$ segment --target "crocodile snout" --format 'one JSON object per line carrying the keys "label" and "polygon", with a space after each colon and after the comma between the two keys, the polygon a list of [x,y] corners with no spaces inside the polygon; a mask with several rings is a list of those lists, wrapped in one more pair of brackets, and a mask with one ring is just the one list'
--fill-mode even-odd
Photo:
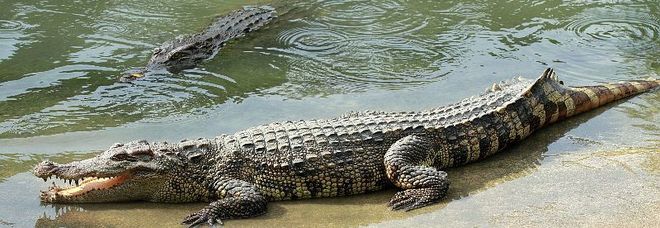
{"label": "crocodile snout", "polygon": [[45,179],[54,174],[58,169],[58,165],[48,160],[44,160],[46,161],[43,161],[34,167],[33,172],[35,176],[41,177]]}

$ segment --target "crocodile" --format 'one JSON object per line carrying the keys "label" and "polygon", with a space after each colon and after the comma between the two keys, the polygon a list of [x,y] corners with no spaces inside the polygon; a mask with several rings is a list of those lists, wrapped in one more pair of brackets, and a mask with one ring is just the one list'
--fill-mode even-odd
{"label": "crocodile", "polygon": [[228,41],[245,35],[262,27],[272,21],[276,16],[276,12],[274,8],[269,6],[263,6],[259,7],[245,7],[242,9],[232,11],[226,15],[217,17],[204,31],[192,35],[180,36],[164,43],[158,47],[154,48],[150,59],[145,67],[140,67],[127,70],[123,72],[119,79],[121,82],[128,82],[143,77],[150,72],[156,72],[166,70],[171,73],[177,73],[183,70],[193,68],[198,64],[205,60],[213,58],[218,52],[220,48],[226,45]]}
{"label": "crocodile", "polygon": [[58,186],[54,184],[40,194],[41,201],[47,203],[89,203],[127,201],[145,201],[178,203],[204,201],[211,204],[185,218],[182,223],[193,226],[205,223],[212,225],[227,219],[247,218],[265,213],[269,201],[343,196],[370,192],[394,186],[400,189],[389,201],[388,206],[394,210],[411,210],[430,205],[443,199],[450,187],[445,168],[463,165],[485,158],[523,139],[545,126],[609,103],[658,87],[660,80],[653,79],[629,81],[592,86],[570,87],[563,84],[552,69],[546,69],[538,79],[532,80],[519,77],[494,84],[479,96],[465,99],[457,103],[423,111],[405,112],[352,112],[336,118],[279,122],[257,126],[231,134],[182,141],[177,143],[137,141],[115,144],[95,157],[66,164],[59,164],[46,160],[36,166],[32,172],[45,180],[51,177],[68,181],[69,185]]}

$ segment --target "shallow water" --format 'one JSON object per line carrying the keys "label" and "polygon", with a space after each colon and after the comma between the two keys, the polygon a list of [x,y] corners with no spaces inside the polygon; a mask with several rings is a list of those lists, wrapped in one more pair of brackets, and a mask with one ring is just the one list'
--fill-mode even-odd
{"label": "shallow water", "polygon": [[[137,139],[178,141],[183,138],[210,137],[273,121],[332,117],[352,110],[418,110],[446,104],[477,94],[492,83],[519,75],[535,78],[546,66],[554,67],[568,86],[642,78],[660,74],[660,6],[654,1],[571,1],[567,3],[534,1],[306,1],[299,3],[272,3],[286,11],[275,23],[225,47],[218,56],[195,69],[175,75],[154,75],[132,84],[116,83],[117,75],[123,70],[145,64],[153,47],[178,35],[199,31],[217,15],[257,1],[229,1],[215,2],[190,0],[182,1],[121,1],[71,3],[67,1],[4,1],[0,10],[0,197],[0,226],[133,226],[176,225],[182,217],[201,208],[204,204],[153,204],[149,203],[72,205],[61,211],[38,202],[38,191],[48,185],[28,172],[43,158],[63,162],[89,157],[113,144]],[[647,225],[660,223],[658,148],[660,144],[660,94],[656,91],[614,104],[543,130],[524,142],[485,161],[448,171],[452,184],[448,198],[438,205],[407,213],[389,211],[384,205],[395,190],[342,198],[270,203],[268,214],[254,219],[230,221],[226,225],[352,226],[374,224],[385,226],[444,225],[462,226],[547,225]]]}

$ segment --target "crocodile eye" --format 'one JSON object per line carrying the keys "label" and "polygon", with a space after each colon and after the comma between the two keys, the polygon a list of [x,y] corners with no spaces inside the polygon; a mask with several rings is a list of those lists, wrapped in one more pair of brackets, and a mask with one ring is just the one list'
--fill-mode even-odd
{"label": "crocodile eye", "polygon": [[119,153],[121,154],[116,154],[111,157],[111,160],[115,161],[119,161],[128,160],[129,156],[128,154],[124,153]]}
{"label": "crocodile eye", "polygon": [[153,49],[153,54],[158,54],[163,51],[162,50],[162,49],[158,47]]}
{"label": "crocodile eye", "polygon": [[185,53],[181,52],[177,52],[173,54],[170,58],[171,59],[182,59],[186,57],[187,55]]}
{"label": "crocodile eye", "polygon": [[111,149],[116,148],[122,147],[124,144],[120,143],[115,143],[112,147],[111,145]]}
{"label": "crocodile eye", "polygon": [[154,155],[153,151],[149,149],[145,150],[137,150],[132,152],[131,155],[131,159],[139,160],[144,161],[148,161],[152,159],[153,159]]}

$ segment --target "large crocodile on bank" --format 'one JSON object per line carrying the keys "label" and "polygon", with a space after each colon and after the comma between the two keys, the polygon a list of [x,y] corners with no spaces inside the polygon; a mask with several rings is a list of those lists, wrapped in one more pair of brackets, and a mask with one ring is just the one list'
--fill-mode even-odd
{"label": "large crocodile on bank", "polygon": [[421,112],[370,112],[352,113],[333,119],[285,122],[258,126],[229,135],[222,135],[215,138],[184,141],[174,144],[139,141],[115,145],[94,158],[65,164],[43,161],[34,168],[34,174],[44,179],[53,177],[76,182],[70,187],[53,186],[41,193],[41,201],[48,203],[87,203],[142,200],[146,201],[175,203],[204,201],[211,202],[208,206],[184,219],[184,223],[194,225],[204,223],[213,224],[223,219],[251,217],[265,213],[267,201],[343,196],[374,191],[393,185],[402,189],[391,198],[389,205],[393,210],[410,210],[436,203],[445,196],[449,185],[446,174],[442,169],[461,165],[487,157],[528,136],[542,127],[617,100],[658,87],[660,79],[639,80],[594,86],[568,87],[559,81],[553,69],[547,69],[536,81],[519,78],[494,85],[479,97],[466,99],[458,103]]}
{"label": "large crocodile on bank", "polygon": [[122,74],[119,80],[125,82],[134,80],[143,77],[150,72],[154,72],[166,70],[172,73],[176,73],[186,69],[191,69],[201,62],[214,57],[223,46],[229,41],[236,38],[241,37],[250,32],[259,29],[271,21],[276,17],[274,8],[267,6],[245,8],[233,11],[226,15],[218,17],[203,31],[193,35],[178,37],[174,40],[168,41],[153,50],[152,56],[145,67],[134,68],[126,71]]}

